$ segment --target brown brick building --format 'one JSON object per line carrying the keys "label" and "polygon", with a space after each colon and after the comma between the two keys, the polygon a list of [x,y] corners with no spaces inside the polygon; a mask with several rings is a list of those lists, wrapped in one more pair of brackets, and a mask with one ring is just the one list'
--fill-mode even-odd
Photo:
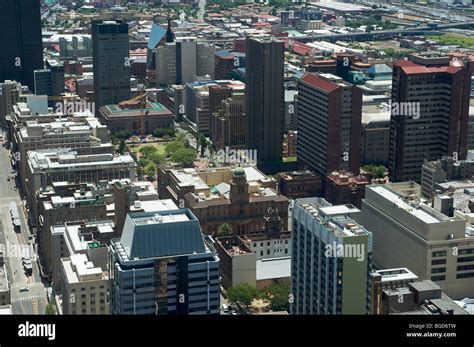
{"label": "brown brick building", "polygon": [[335,171],[326,176],[325,189],[325,199],[334,205],[351,204],[361,209],[361,202],[365,195],[365,187],[370,183],[370,179],[364,175],[360,175],[356,176],[350,172],[346,171]]}
{"label": "brown brick building", "polygon": [[179,207],[189,207],[200,221],[203,233],[208,234],[216,234],[220,226],[225,223],[230,225],[235,235],[242,235],[260,233],[265,227],[265,215],[270,207],[276,209],[284,227],[286,230],[288,223],[288,199],[276,191],[276,181],[268,178],[254,167],[236,168],[225,167],[216,169],[197,170],[193,169],[173,169],[159,168],[158,177],[159,186],[158,187],[160,199],[172,199]]}

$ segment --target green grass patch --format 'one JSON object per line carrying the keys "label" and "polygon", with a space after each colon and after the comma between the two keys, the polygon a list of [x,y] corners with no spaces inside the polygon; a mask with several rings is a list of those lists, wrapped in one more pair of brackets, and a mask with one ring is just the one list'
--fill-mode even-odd
{"label": "green grass patch", "polygon": [[460,34],[454,33],[449,33],[439,36],[434,35],[430,36],[429,37],[429,38],[442,44],[449,45],[458,45],[467,48],[474,48],[474,37],[472,37]]}

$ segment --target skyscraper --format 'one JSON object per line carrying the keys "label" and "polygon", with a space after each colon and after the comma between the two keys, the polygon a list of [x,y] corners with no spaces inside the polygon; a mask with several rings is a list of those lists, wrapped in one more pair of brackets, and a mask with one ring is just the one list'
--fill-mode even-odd
{"label": "skyscraper", "polygon": [[44,95],[51,96],[53,95],[52,90],[52,75],[51,70],[47,69],[43,69],[39,70],[35,70],[34,73],[34,93],[37,95]]}
{"label": "skyscraper", "polygon": [[157,212],[130,213],[126,218],[121,239],[112,240],[111,249],[111,271],[112,291],[111,295],[112,313],[117,314],[218,314],[220,306],[220,294],[219,259],[210,238],[202,235],[198,219],[187,208]]}
{"label": "skyscraper", "polygon": [[162,86],[170,84],[182,84],[194,82],[197,76],[202,77],[208,75],[211,79],[214,78],[214,72],[215,46],[205,42],[199,41],[195,38],[191,37],[182,38],[156,48],[156,73],[158,86]]}
{"label": "skyscraper", "polygon": [[284,42],[268,38],[262,38],[248,37],[246,43],[246,98],[245,102],[246,114],[246,136],[248,149],[257,150],[258,162],[276,162],[282,159],[284,97],[283,77],[284,73]]}
{"label": "skyscraper", "polygon": [[291,314],[366,314],[370,312],[370,275],[372,268],[372,234],[353,220],[361,211],[351,205],[333,206],[321,198],[296,199],[293,215],[292,244],[292,262],[291,266],[292,290],[294,301],[291,307]]}
{"label": "skyscraper", "polygon": [[129,99],[131,95],[130,84],[131,65],[129,55],[129,42],[128,23],[118,20],[116,21],[93,21],[92,26],[93,52],[94,88],[94,96],[96,111],[103,105],[114,104]]}
{"label": "skyscraper", "polygon": [[344,81],[340,77],[325,73],[317,74],[307,73],[298,81],[298,105],[297,109],[298,131],[297,155],[300,166],[313,170],[323,177],[336,170],[347,170],[358,176],[360,168],[360,145],[362,98],[362,90]]}
{"label": "skyscraper", "polygon": [[425,159],[431,161],[439,159],[446,155],[454,156],[458,159],[465,159],[467,152],[467,139],[472,61],[453,60],[448,56],[431,56],[411,55],[408,60],[400,60],[393,65],[393,81],[390,129],[389,170],[392,181],[405,181],[412,180],[420,182],[422,164]]}
{"label": "skyscraper", "polygon": [[34,89],[34,70],[43,69],[43,55],[41,26],[40,9],[40,0],[2,0],[0,3],[0,21],[2,24],[2,33],[1,38],[2,48],[0,51],[0,82],[7,80],[14,80],[28,86],[32,92]]}

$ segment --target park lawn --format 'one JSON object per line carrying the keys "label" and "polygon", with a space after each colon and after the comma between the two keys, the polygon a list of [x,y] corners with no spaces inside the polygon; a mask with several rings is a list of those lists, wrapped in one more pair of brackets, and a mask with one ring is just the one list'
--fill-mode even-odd
{"label": "park lawn", "polygon": [[161,154],[165,154],[165,143],[149,143],[145,144],[142,144],[135,146],[130,150],[135,153],[139,153],[139,151],[142,147],[151,146],[156,147],[157,151]]}
{"label": "park lawn", "polygon": [[454,33],[449,33],[439,36],[429,36],[429,38],[440,43],[448,45],[457,45],[468,48],[474,48],[474,37],[472,37],[460,34]]}
{"label": "park lawn", "polygon": [[297,161],[297,157],[295,156],[289,156],[291,157],[287,157],[283,158],[283,161],[286,162],[295,162]]}

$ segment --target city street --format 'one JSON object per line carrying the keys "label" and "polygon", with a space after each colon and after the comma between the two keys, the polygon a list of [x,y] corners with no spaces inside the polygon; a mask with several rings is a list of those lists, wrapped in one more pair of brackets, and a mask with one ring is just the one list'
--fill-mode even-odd
{"label": "city street", "polygon": [[[8,181],[8,177],[12,175],[12,170],[11,163],[8,151],[4,147],[0,147],[0,183],[0,242],[4,245],[5,259],[8,276],[11,288],[11,297],[13,314],[44,314],[47,303],[47,299],[45,287],[40,281],[38,266],[32,250],[28,243],[29,234],[30,234],[24,213],[22,201],[17,190],[14,190],[15,184],[14,178]],[[10,214],[10,204],[12,201],[17,204],[21,223],[21,233],[15,233]],[[32,276],[26,276],[22,262],[22,256],[26,253],[24,249],[29,247],[33,266],[33,271]]]}

